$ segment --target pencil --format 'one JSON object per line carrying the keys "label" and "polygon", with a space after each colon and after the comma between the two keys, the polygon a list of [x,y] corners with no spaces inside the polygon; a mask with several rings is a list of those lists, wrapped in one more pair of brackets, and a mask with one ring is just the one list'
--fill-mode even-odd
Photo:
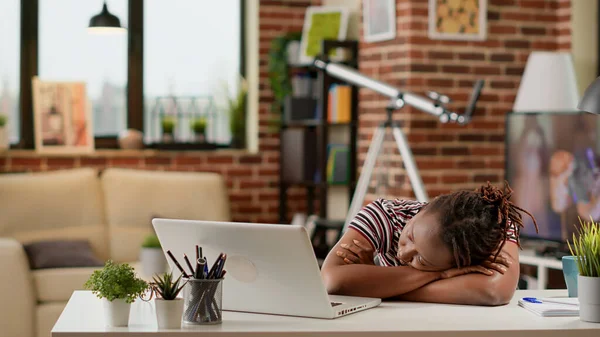
{"label": "pencil", "polygon": [[191,275],[194,275],[195,273],[194,269],[191,264],[186,254],[183,254],[184,258],[185,261],[187,265],[191,272],[190,276]]}
{"label": "pencil", "polygon": [[177,261],[173,255],[170,250],[167,250],[167,254],[172,260],[180,271],[185,278],[187,278],[189,277],[185,271],[181,266],[178,261]]}
{"label": "pencil", "polygon": [[195,248],[196,260],[195,258],[196,262],[200,257],[199,252],[199,246],[197,245],[195,246],[196,250]]}
{"label": "pencil", "polygon": [[208,277],[206,278],[213,278],[214,274],[215,273],[219,263],[222,258],[223,254],[222,252],[217,258],[211,268],[208,274]]}

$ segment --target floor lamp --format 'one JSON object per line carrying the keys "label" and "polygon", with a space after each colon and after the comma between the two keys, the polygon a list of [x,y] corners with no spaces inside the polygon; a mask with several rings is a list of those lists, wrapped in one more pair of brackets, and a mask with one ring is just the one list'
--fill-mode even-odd
{"label": "floor lamp", "polygon": [[398,122],[393,121],[393,112],[407,105],[411,106],[439,118],[441,123],[454,122],[464,125],[469,122],[473,113],[483,85],[483,80],[476,81],[468,106],[463,115],[447,110],[445,106],[451,101],[448,96],[435,92],[428,92],[428,98],[424,98],[418,95],[401,91],[380,81],[365,76],[354,69],[340,64],[332,63],[326,60],[317,58],[313,63],[314,67],[332,76],[357,86],[370,89],[390,98],[390,102],[386,108],[387,118],[375,131],[359,178],[342,231],[345,232],[349,224],[362,207],[370,179],[379,153],[382,146],[387,128],[391,128],[396,144],[401,156],[412,187],[416,196],[419,201],[428,201],[428,197],[410,148]]}

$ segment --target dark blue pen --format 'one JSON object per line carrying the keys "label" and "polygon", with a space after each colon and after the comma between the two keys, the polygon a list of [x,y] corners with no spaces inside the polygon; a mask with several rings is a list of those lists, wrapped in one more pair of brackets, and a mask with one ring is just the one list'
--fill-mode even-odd
{"label": "dark blue pen", "polygon": [[526,297],[524,298],[523,299],[523,300],[531,303],[541,303],[543,302],[539,300],[536,298],[530,297]]}

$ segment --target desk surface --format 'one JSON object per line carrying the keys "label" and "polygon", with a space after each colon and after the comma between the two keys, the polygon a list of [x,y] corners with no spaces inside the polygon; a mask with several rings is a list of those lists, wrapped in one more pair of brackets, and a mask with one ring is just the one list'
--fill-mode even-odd
{"label": "desk surface", "polygon": [[565,317],[543,318],[517,306],[518,298],[529,296],[545,297],[556,296],[566,296],[566,290],[547,290],[543,291],[517,291],[513,300],[509,305],[497,307],[483,307],[401,302],[384,302],[378,307],[336,319],[330,320],[231,312],[223,312],[223,324],[211,326],[185,326],[177,330],[157,330],[153,301],[149,302],[136,301],[132,306],[129,327],[113,328],[105,327],[101,301],[95,298],[92,293],[85,291],[75,291],[51,332],[53,337],[87,337],[96,336],[100,333],[111,336],[124,336],[133,333],[136,337],[151,336],[211,335],[226,336],[271,336],[285,334],[296,336],[398,336],[398,332],[402,332],[402,336],[454,336],[458,337],[489,336],[532,337],[534,332],[541,332],[545,336],[600,336],[600,324],[581,322],[578,317]]}

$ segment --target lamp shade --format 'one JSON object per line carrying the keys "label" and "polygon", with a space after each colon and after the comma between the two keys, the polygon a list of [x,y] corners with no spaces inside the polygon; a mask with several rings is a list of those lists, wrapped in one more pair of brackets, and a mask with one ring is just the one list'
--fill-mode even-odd
{"label": "lamp shade", "polygon": [[527,63],[521,81],[513,108],[513,111],[526,112],[531,112],[576,111],[579,98],[575,72],[571,55],[569,53],[551,52],[532,52],[528,58]]}
{"label": "lamp shade", "polygon": [[116,30],[123,31],[125,30],[121,25],[120,21],[118,17],[110,13],[107,8],[106,1],[103,5],[103,8],[101,12],[90,19],[89,26],[89,30],[94,31]]}
{"label": "lamp shade", "polygon": [[598,77],[587,87],[581,100],[578,106],[578,109],[583,111],[592,113],[596,114],[600,114],[600,77]]}

